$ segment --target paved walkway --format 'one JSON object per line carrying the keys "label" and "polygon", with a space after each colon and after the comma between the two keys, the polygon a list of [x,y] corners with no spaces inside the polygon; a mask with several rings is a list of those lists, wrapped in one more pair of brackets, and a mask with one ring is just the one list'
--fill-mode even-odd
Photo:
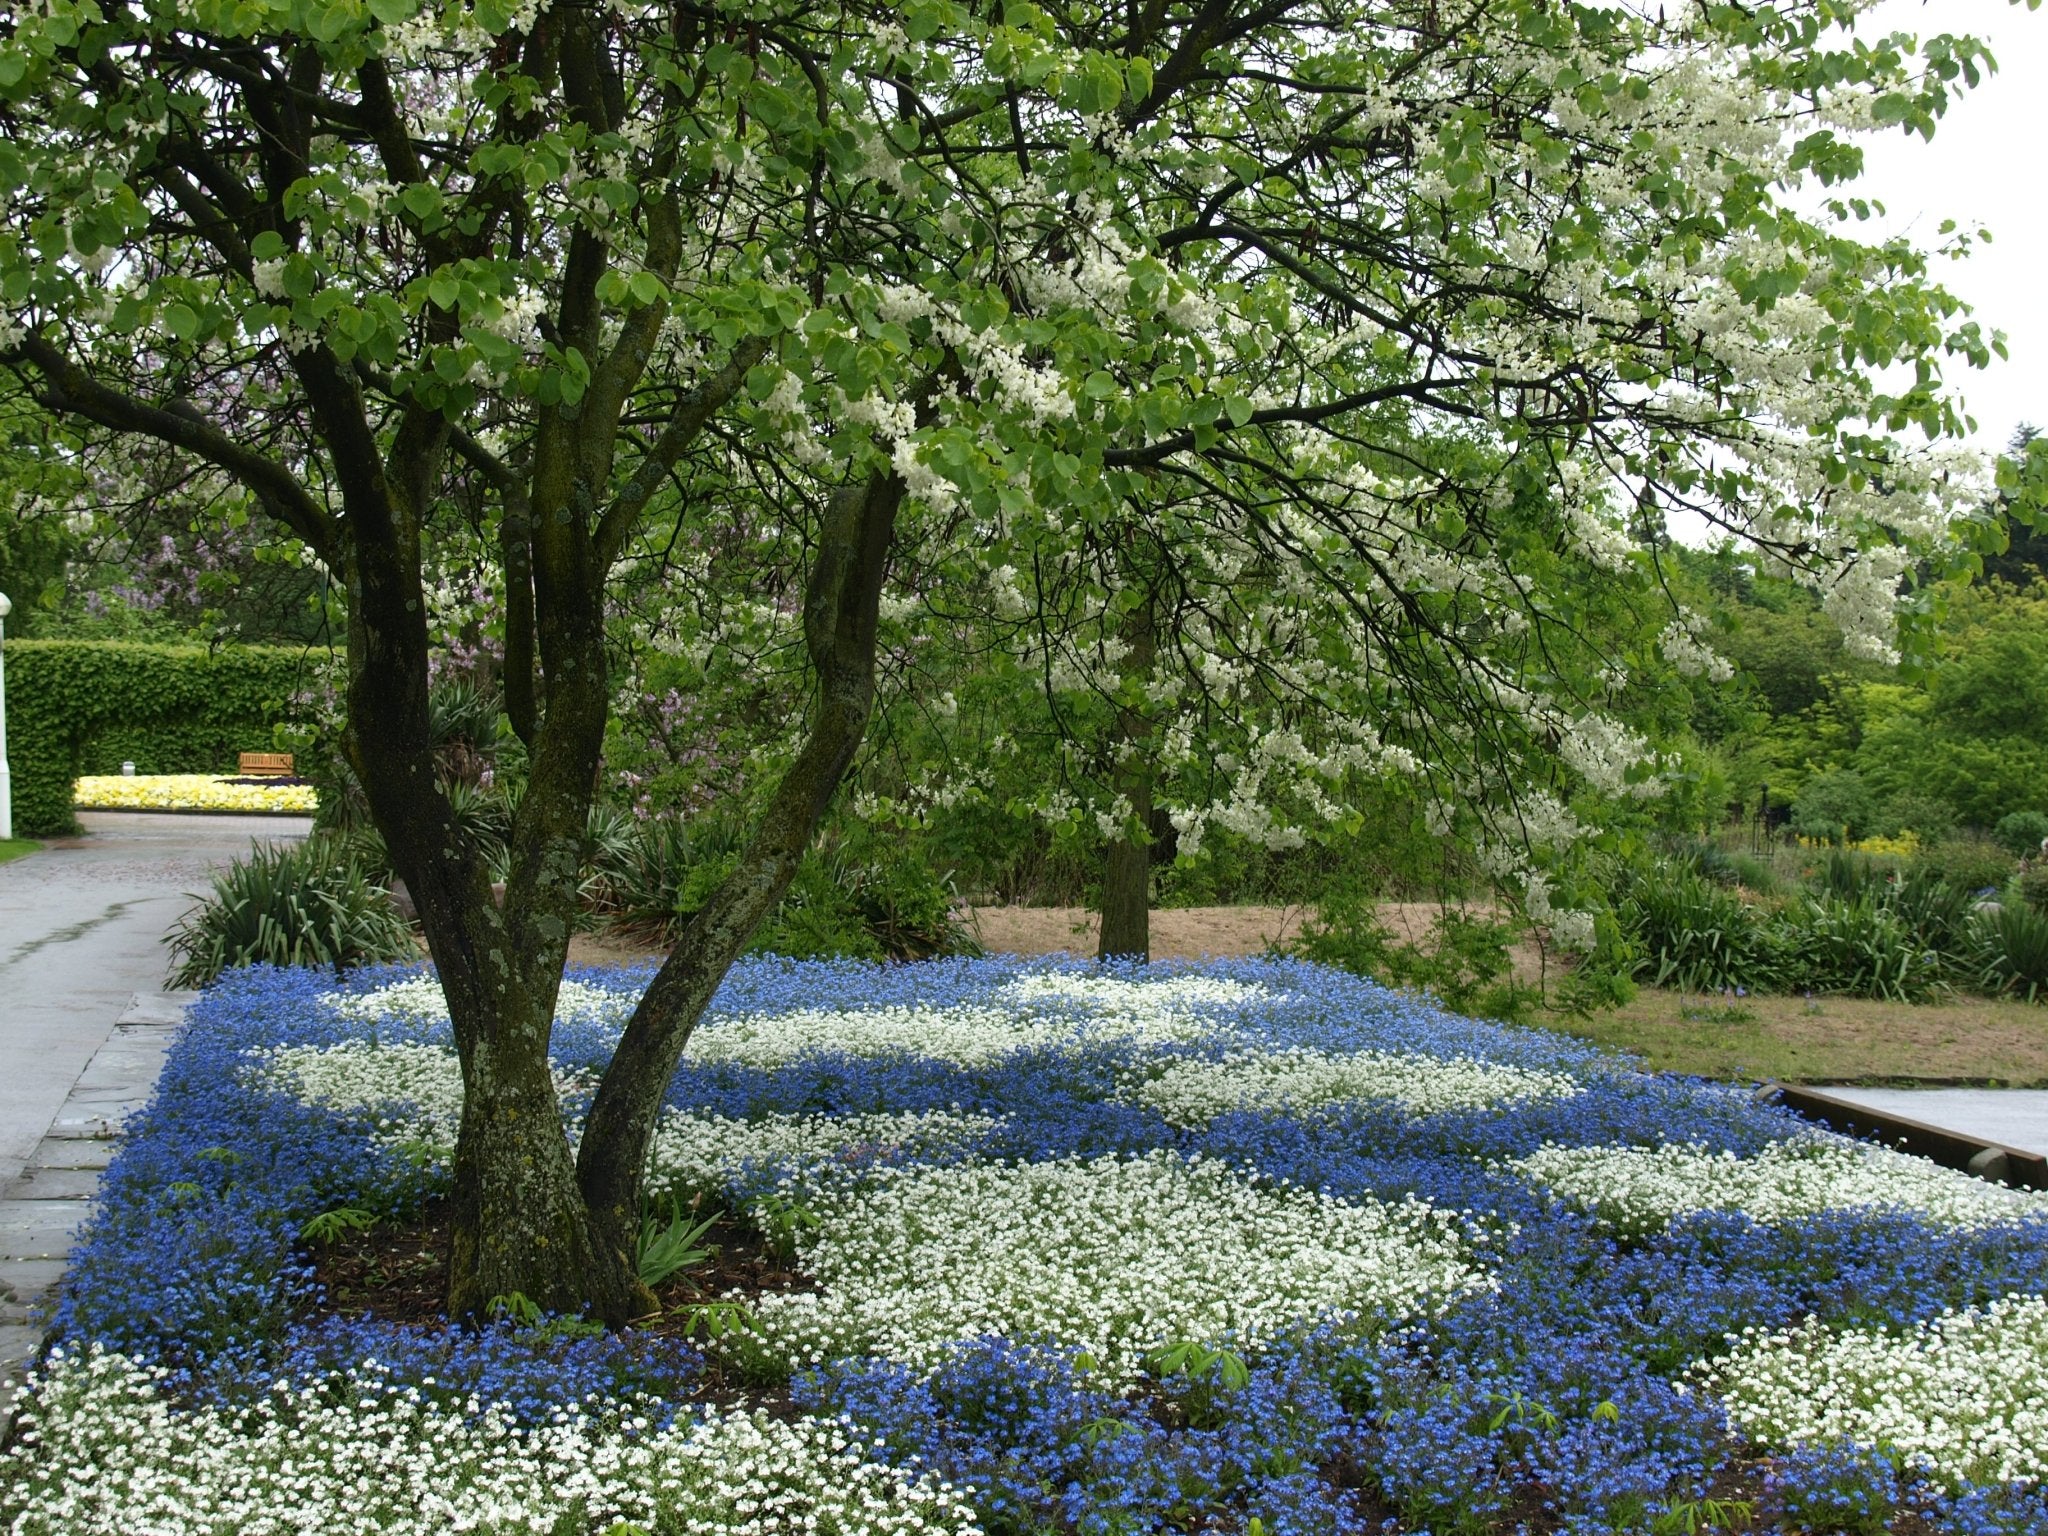
{"label": "paved walkway", "polygon": [[44,851],[0,865],[0,1421],[21,1368],[41,1344],[31,1315],[60,1277],[72,1234],[82,1220],[122,1119],[149,1097],[185,1000],[164,991],[168,954],[161,940],[207,884],[210,873],[256,841],[303,838],[311,821],[299,818],[83,813],[86,837],[53,841]]}
{"label": "paved walkway", "polygon": [[1912,1089],[1827,1087],[1827,1094],[1864,1106],[1966,1134],[1980,1140],[2048,1155],[2048,1090],[1943,1089]]}

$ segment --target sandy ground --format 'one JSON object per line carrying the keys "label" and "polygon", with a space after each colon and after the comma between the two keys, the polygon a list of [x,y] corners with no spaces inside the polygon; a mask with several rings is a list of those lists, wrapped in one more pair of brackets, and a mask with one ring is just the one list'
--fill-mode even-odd
{"label": "sandy ground", "polygon": [[[1256,955],[1296,939],[1313,909],[1299,906],[1219,906],[1153,910],[1150,918],[1153,959],[1192,959]],[[1081,907],[987,907],[970,909],[970,929],[989,952],[1037,956],[1064,952],[1093,956],[1099,932],[1099,917]],[[1397,940],[1426,945],[1440,910],[1434,903],[1381,903],[1380,918]],[[642,962],[658,955],[605,935],[578,935],[571,943],[570,963],[600,965]],[[1535,975],[1539,962],[1533,948],[1512,950],[1518,974]]]}

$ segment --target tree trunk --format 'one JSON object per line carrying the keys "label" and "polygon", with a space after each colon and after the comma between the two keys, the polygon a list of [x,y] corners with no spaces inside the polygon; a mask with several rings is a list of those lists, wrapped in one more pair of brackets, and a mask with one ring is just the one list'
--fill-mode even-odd
{"label": "tree trunk", "polygon": [[[1121,834],[1108,842],[1104,869],[1098,960],[1120,958],[1150,961],[1149,929],[1151,848],[1150,826],[1153,820],[1153,783],[1149,756],[1150,718],[1140,704],[1128,701],[1118,709],[1118,751],[1113,783],[1128,807]],[[1126,697],[1141,699],[1156,656],[1155,592],[1148,590],[1143,601],[1127,615],[1120,634],[1129,647],[1125,659]]]}
{"label": "tree trunk", "polygon": [[[652,1312],[657,1304],[631,1269],[631,1248],[607,1250],[582,1202],[543,1043],[539,1049],[477,1050],[465,1070],[465,1105],[455,1167],[448,1311],[453,1318],[479,1318],[491,1314],[494,1303],[518,1294],[546,1312],[590,1315],[617,1325]],[[545,1041],[546,1023],[536,1020],[518,1034],[537,1029]]]}
{"label": "tree trunk", "polygon": [[[1109,842],[1105,863],[1098,959],[1125,958],[1149,960],[1150,846],[1128,833]],[[1149,783],[1145,786],[1144,805],[1134,803],[1134,818],[1150,824]]]}
{"label": "tree trunk", "polygon": [[876,473],[864,484],[838,492],[827,506],[804,602],[805,641],[818,688],[804,745],[775,791],[741,863],[690,921],[630,1020],[594,1099],[578,1158],[578,1180],[598,1234],[614,1246],[626,1241],[637,1221],[647,1154],[665,1094],[696,1021],[752,935],[781,901],[862,739],[873,705],[877,613],[903,482],[892,474]]}

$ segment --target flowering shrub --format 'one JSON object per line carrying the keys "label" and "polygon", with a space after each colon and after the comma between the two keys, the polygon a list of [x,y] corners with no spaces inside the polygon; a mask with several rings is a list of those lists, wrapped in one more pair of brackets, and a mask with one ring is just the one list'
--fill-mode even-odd
{"label": "flowering shrub", "polygon": [[[107,1181],[55,1319],[59,1335],[0,1476],[0,1520],[19,1533],[523,1530],[1123,1534],[1201,1528],[1338,1536],[1396,1527],[1454,1532],[1933,1527],[1989,1535],[2046,1529],[2048,1210],[2040,1199],[1827,1135],[1725,1087],[1646,1076],[1569,1040],[1469,1021],[1347,975],[1294,961],[1123,970],[976,960],[886,967],[758,959],[731,974],[670,1086],[651,1156],[650,1194],[710,1203],[755,1226],[809,1286],[719,1297],[731,1326],[708,1337],[503,1322],[474,1333],[329,1312],[300,1234],[320,1214],[349,1208],[405,1224],[445,1190],[462,1082],[436,982],[420,970],[232,972],[202,998]],[[563,989],[551,1050],[571,1135],[646,975],[584,972]]]}
{"label": "flowering shrub", "polygon": [[312,815],[318,807],[314,787],[301,783],[269,785],[234,782],[219,775],[182,773],[178,774],[86,775],[74,781],[73,805],[78,809],[200,811],[224,813],[268,813]]}

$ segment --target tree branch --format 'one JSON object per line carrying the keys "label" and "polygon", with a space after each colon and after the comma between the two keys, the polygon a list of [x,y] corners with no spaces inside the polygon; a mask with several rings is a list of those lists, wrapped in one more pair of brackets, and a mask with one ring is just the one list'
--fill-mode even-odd
{"label": "tree branch", "polygon": [[46,338],[33,334],[24,336],[4,358],[11,363],[27,362],[41,381],[30,389],[47,409],[72,414],[119,432],[146,436],[191,453],[229,473],[257,496],[267,511],[303,539],[330,568],[338,568],[336,529],[330,514],[283,464],[238,442],[202,418],[151,404],[95,379]]}

